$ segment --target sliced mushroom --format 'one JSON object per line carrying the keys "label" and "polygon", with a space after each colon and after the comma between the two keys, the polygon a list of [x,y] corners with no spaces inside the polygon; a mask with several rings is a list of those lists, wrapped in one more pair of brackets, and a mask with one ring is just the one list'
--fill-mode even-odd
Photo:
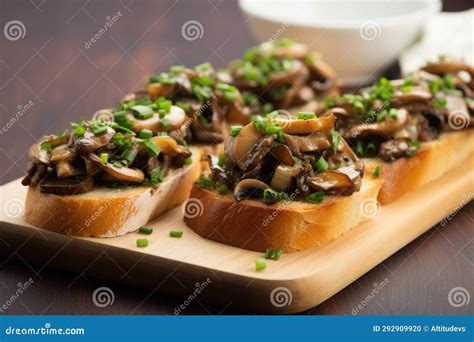
{"label": "sliced mushroom", "polygon": [[44,193],[50,193],[60,195],[71,195],[84,193],[92,191],[94,184],[93,178],[89,177],[76,177],[72,178],[61,179],[57,178],[47,178],[43,180],[40,184],[40,191]]}
{"label": "sliced mushroom", "polygon": [[284,165],[290,166],[294,166],[294,161],[292,157],[292,153],[289,147],[285,145],[277,145],[279,146],[272,147],[270,150],[269,154],[277,160]]}
{"label": "sliced mushroom", "polygon": [[167,155],[171,156],[175,156],[178,154],[186,154],[190,153],[183,147],[178,144],[175,139],[172,138],[168,136],[156,136],[152,138],[153,143],[160,149],[160,151]]}
{"label": "sliced mushroom", "polygon": [[260,139],[263,135],[258,131],[253,123],[251,123],[243,127],[242,127],[238,135],[234,137],[229,136],[226,142],[225,147],[225,152],[232,162],[238,165],[240,169],[244,169],[244,164],[247,158],[247,154]]}
{"label": "sliced mushroom", "polygon": [[391,135],[395,133],[400,130],[407,125],[408,121],[408,111],[402,108],[397,110],[397,118],[395,119],[389,117],[384,121],[377,123],[372,123],[368,124],[364,123],[357,125],[351,127],[346,135],[347,137],[352,138],[364,137],[370,135],[377,135],[381,136],[386,135]]}
{"label": "sliced mushroom", "polygon": [[290,149],[293,154],[297,156],[301,155],[302,153],[320,151],[327,149],[331,147],[331,142],[326,134],[321,132],[313,133],[306,136],[301,136],[284,134],[284,138],[286,143]]}
{"label": "sliced mushroom", "polygon": [[131,93],[130,93],[124,96],[121,101],[122,103],[126,103],[128,102],[142,99],[148,95],[147,91],[143,90],[141,90]]}
{"label": "sliced mushroom", "polygon": [[283,58],[300,59],[306,56],[308,52],[308,47],[304,44],[299,43],[295,43],[287,46],[283,46],[275,47],[273,50],[273,54],[279,58]]}
{"label": "sliced mushroom", "polygon": [[310,71],[312,78],[318,80],[330,80],[334,78],[335,78],[335,73],[333,69],[327,64],[323,62],[321,58],[315,57],[311,63],[307,63],[306,66],[307,65]]}
{"label": "sliced mushroom", "polygon": [[253,146],[251,150],[247,153],[246,157],[247,157],[243,164],[242,171],[246,172],[253,169],[257,164],[259,164],[271,149],[272,145],[276,139],[274,135],[268,135],[261,138],[257,144]]}
{"label": "sliced mushroom", "polygon": [[115,133],[115,131],[111,127],[107,127],[107,131],[100,135],[96,135],[90,131],[86,131],[83,137],[75,141],[75,147],[78,153],[82,154],[86,154],[97,150],[107,145],[111,140]]}
{"label": "sliced mushroom", "polygon": [[308,177],[307,180],[309,187],[314,191],[328,191],[339,194],[344,195],[352,194],[355,189],[354,183],[353,183],[348,175],[343,173],[331,171],[319,173],[317,175],[312,177]]}
{"label": "sliced mushroom", "polygon": [[152,83],[148,84],[147,89],[147,94],[153,98],[157,98],[161,96],[167,97],[171,97],[173,95],[175,88],[174,84],[164,84],[157,82],[156,83]]}
{"label": "sliced mushroom", "polygon": [[457,73],[463,71],[465,71],[474,76],[474,69],[473,67],[462,62],[456,61],[438,61],[440,62],[430,63],[420,69],[429,73],[439,75],[443,75],[451,73]]}
{"label": "sliced mushroom", "polygon": [[237,184],[234,189],[234,196],[237,201],[240,201],[246,198],[253,197],[261,197],[265,189],[271,188],[265,183],[256,179],[244,179]]}
{"label": "sliced mushroom", "polygon": [[315,118],[306,120],[298,119],[286,119],[278,118],[273,120],[280,124],[284,133],[289,134],[309,134],[317,132],[323,132],[331,130],[335,126],[336,118],[334,115],[330,114],[330,115],[323,117]]}
{"label": "sliced mushroom", "polygon": [[432,97],[431,93],[424,89],[418,88],[408,92],[396,91],[393,96],[391,100],[391,105],[395,107],[405,107],[408,105],[412,105],[419,104],[425,106],[431,101]]}
{"label": "sliced mushroom", "polygon": [[50,159],[50,155],[48,151],[42,148],[41,147],[41,143],[36,143],[38,144],[33,144],[30,148],[28,152],[28,158],[35,164],[39,164],[43,163],[44,164],[48,164]]}
{"label": "sliced mushroom", "polygon": [[52,150],[51,155],[50,161],[53,163],[63,161],[69,161],[73,160],[76,156],[76,154],[73,150],[69,149],[67,144],[63,144],[56,147]]}
{"label": "sliced mushroom", "polygon": [[127,182],[142,183],[144,180],[144,173],[138,169],[134,169],[126,167],[118,167],[113,165],[109,163],[103,163],[100,158],[100,157],[92,153],[89,155],[89,159],[97,166],[111,176],[116,180]]}
{"label": "sliced mushroom", "polygon": [[56,168],[56,173],[59,178],[66,178],[74,176],[77,176],[82,174],[81,170],[77,168],[70,164],[70,162],[66,160],[62,160],[57,163]]}
{"label": "sliced mushroom", "polygon": [[274,73],[269,76],[269,81],[272,88],[278,87],[287,84],[293,84],[295,81],[299,84],[303,84],[308,77],[309,73],[307,69],[302,62],[296,60],[292,60],[291,70],[279,71]]}
{"label": "sliced mushroom", "polygon": [[[187,121],[187,117],[185,112],[180,107],[176,106],[171,106],[170,112],[165,115],[164,118],[160,118],[159,114],[155,113],[152,117],[143,120],[137,119],[130,113],[127,114],[127,118],[132,121],[132,129],[136,134],[145,129],[151,130],[155,135],[158,132],[168,132],[173,131],[178,129]],[[166,119],[166,121],[162,120]]]}

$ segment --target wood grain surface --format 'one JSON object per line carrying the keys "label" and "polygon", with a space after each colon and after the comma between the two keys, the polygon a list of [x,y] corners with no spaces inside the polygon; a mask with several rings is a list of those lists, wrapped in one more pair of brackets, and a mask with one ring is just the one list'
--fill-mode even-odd
{"label": "wood grain surface", "polygon": [[[18,19],[25,25],[26,33],[23,39],[11,41],[0,35],[0,108],[2,132],[0,136],[0,184],[4,184],[22,175],[26,164],[26,150],[40,135],[61,131],[72,121],[82,116],[89,116],[97,110],[115,104],[126,92],[140,87],[148,74],[162,71],[174,64],[194,65],[207,60],[220,66],[241,55],[243,50],[255,43],[235,2],[231,1],[87,1],[0,1],[1,27],[9,21]],[[448,300],[449,290],[461,286],[474,296],[473,273],[474,204],[470,203],[443,223],[439,224],[352,284],[317,307],[307,311],[308,314],[465,314],[474,312],[472,303],[459,307],[452,306]],[[184,302],[180,298],[160,294],[156,291],[142,290],[33,264],[25,260],[19,252],[12,258],[0,258],[0,304],[4,303],[16,290],[19,282],[23,284],[31,277],[34,281],[31,287],[0,314],[171,314]],[[230,314],[239,312],[229,308],[228,303],[218,306],[203,304],[197,297],[181,314]],[[113,290],[115,298],[114,304],[103,308],[93,305],[92,294],[98,287],[107,287]],[[192,41],[186,40],[181,33],[182,25],[191,20],[198,20],[203,28],[202,37]],[[468,1],[444,1],[445,8],[459,10],[471,7]],[[368,301],[374,285],[388,278],[390,283]],[[100,33],[108,18],[120,12],[120,18],[104,33]],[[30,108],[18,115],[19,108],[25,108],[28,103]],[[97,34],[96,43],[86,44]],[[13,116],[19,118],[12,123]],[[179,287],[179,280],[174,280]]]}

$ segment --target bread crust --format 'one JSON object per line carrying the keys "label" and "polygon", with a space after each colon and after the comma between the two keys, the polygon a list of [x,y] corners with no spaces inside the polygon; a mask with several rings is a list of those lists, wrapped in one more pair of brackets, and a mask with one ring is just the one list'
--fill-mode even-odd
{"label": "bread crust", "polygon": [[[350,196],[327,196],[320,205],[297,201],[283,202],[273,205],[267,205],[260,201],[254,200],[247,200],[236,202],[232,193],[220,195],[215,191],[194,186],[191,192],[191,199],[200,201],[202,205],[199,213],[193,212],[193,215],[184,215],[184,221],[190,228],[203,237],[234,246],[251,250],[264,252],[268,248],[282,248],[285,252],[299,251],[323,244],[341,235],[359,223],[370,218],[366,211],[377,210],[376,196],[382,184],[382,180],[369,177],[363,181],[362,189]],[[372,206],[372,208],[363,208],[363,206]]]}
{"label": "bread crust", "polygon": [[193,155],[192,165],[171,171],[157,188],[147,186],[108,188],[103,187],[97,188],[90,192],[82,194],[65,196],[45,193],[41,193],[38,186],[28,188],[25,204],[25,221],[34,226],[56,232],[79,237],[112,237],[122,235],[135,230],[144,225],[151,219],[156,217],[173,207],[180,204],[187,199],[193,184],[201,172],[200,151]]}
{"label": "bread crust", "polygon": [[385,162],[380,159],[364,159],[366,166],[366,173],[373,171],[377,165],[383,166],[380,177],[385,180],[377,198],[382,205],[390,204],[407,193],[415,190],[431,181],[439,178],[461,163],[467,162],[474,166],[474,129],[468,129],[460,131],[443,133],[439,139],[429,142],[423,143],[420,149],[415,156],[408,158],[402,158],[392,162]]}

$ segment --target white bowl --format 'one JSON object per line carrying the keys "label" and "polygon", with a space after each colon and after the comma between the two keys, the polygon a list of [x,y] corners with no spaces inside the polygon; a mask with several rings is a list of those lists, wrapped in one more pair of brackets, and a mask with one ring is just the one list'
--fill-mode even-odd
{"label": "white bowl", "polygon": [[412,1],[402,0],[327,0],[323,1],[285,0],[239,0],[240,7],[248,17],[252,31],[261,42],[269,41],[285,37],[294,39],[309,45],[311,49],[322,54],[324,60],[334,68],[339,78],[346,84],[357,84],[371,82],[386,67],[395,61],[402,50],[415,41],[420,35],[425,21],[432,15],[441,9],[441,0],[416,0]]}

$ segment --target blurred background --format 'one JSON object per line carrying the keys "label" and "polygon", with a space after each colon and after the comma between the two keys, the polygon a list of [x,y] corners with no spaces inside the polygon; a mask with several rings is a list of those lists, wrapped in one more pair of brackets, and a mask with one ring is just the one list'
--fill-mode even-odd
{"label": "blurred background", "polygon": [[[43,135],[62,131],[73,121],[90,116],[99,109],[115,106],[124,95],[143,86],[148,76],[163,71],[176,64],[192,66],[208,60],[219,68],[242,55],[244,51],[264,38],[271,39],[275,32],[280,38],[288,35],[311,40],[313,50],[323,50],[327,63],[342,71],[353,89],[382,75],[397,77],[401,72],[397,58],[403,48],[419,39],[422,29],[439,9],[450,12],[463,11],[473,8],[473,0],[420,1],[421,7],[409,7],[415,2],[391,1],[393,7],[387,7],[383,0],[368,2],[378,8],[372,19],[366,6],[356,17],[351,0],[318,2],[330,6],[319,11],[315,19],[311,17],[313,3],[306,1],[292,1],[293,11],[286,12],[277,1],[243,2],[244,12],[237,1],[211,0],[194,1],[176,0],[163,1],[141,0],[98,1],[86,0],[0,0],[0,143],[0,185],[24,175],[28,147]],[[430,281],[428,288],[420,289],[418,304],[410,301],[403,289],[428,282],[435,270],[423,277],[416,271],[424,267],[423,260],[409,259],[431,236],[431,232],[411,245],[317,308],[312,313],[351,314],[351,309],[364,298],[375,279],[383,279],[388,271],[392,275],[390,288],[364,309],[364,314],[446,313],[446,306],[429,305],[444,297],[444,284]],[[103,282],[45,269],[40,283],[23,297],[26,304],[20,303],[10,308],[8,313],[94,313],[98,311],[90,302],[90,293]],[[116,306],[100,313],[128,313],[138,302],[144,304],[134,313],[170,313],[181,300],[155,294],[147,301],[149,292],[112,284],[119,300]],[[12,286],[35,271],[13,260],[0,268],[1,281]],[[443,263],[451,261],[450,247],[438,233],[424,248],[447,252],[433,259],[429,253],[424,257]],[[185,313],[221,313],[226,308],[210,308],[196,303]],[[457,16],[450,20],[458,24],[457,31],[468,29],[467,39],[472,43],[472,11],[467,26]],[[410,69],[421,55],[420,46],[404,59],[401,67]],[[459,35],[448,34],[433,47],[443,49]],[[466,261],[455,259],[449,268],[455,270],[466,270]],[[447,30],[447,25],[434,23],[437,30]],[[389,269],[405,274],[399,280]],[[430,34],[431,38],[440,38],[436,31]],[[308,38],[307,27],[315,35]],[[463,52],[453,49],[453,56]]]}

